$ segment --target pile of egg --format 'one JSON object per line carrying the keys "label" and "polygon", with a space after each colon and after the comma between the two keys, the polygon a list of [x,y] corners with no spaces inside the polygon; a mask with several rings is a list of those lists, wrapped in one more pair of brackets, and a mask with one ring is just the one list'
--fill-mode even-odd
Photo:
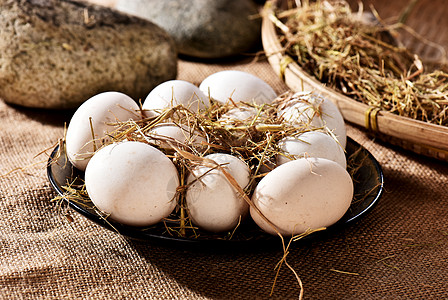
{"label": "pile of egg", "polygon": [[[199,165],[191,169],[186,179],[187,187],[185,197],[188,215],[195,226],[211,232],[221,232],[233,230],[242,219],[251,217],[260,228],[271,234],[293,235],[334,224],[343,216],[350,206],[353,195],[353,182],[346,168],[345,148],[346,134],[344,121],[336,106],[330,101],[306,92],[294,94],[277,112],[284,122],[293,125],[308,124],[326,130],[311,130],[296,136],[287,137],[278,142],[278,147],[287,155],[277,155],[275,168],[259,181],[249,195],[253,205],[249,205],[240,192],[246,188],[251,180],[251,169],[241,158],[225,153],[212,153],[204,156],[205,161],[212,161],[222,167],[216,169],[209,164]],[[71,120],[66,133],[66,153],[73,166],[85,172],[85,184],[89,197],[97,208],[119,223],[139,227],[144,227],[160,222],[171,214],[177,205],[180,184],[179,173],[170,156],[163,150],[170,146],[160,141],[149,143],[134,141],[112,142],[111,135],[118,121],[139,120],[156,116],[168,108],[181,104],[193,111],[205,110],[210,104],[210,100],[224,104],[231,98],[232,103],[251,102],[256,104],[271,103],[277,96],[274,90],[260,78],[245,72],[230,70],[209,75],[198,87],[188,82],[180,80],[167,81],[154,88],[142,104],[142,111],[136,101],[119,92],[105,92],[90,98],[77,109]],[[151,134],[168,137],[175,141],[186,140],[189,129],[164,123],[154,127]],[[253,118],[255,112],[249,108],[237,106],[222,116],[223,122]],[[205,140],[201,135],[189,137],[199,146]],[[235,182],[240,186],[239,192],[235,187]],[[234,179],[230,183],[228,175]]]}

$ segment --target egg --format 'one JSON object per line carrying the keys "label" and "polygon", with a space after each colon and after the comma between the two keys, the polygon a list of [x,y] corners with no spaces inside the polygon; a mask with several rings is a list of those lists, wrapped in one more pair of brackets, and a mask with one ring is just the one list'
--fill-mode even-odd
{"label": "egg", "polygon": [[292,104],[288,106],[284,109],[280,111],[280,115],[282,119],[288,123],[293,124],[309,123],[312,127],[323,127],[321,119],[319,119],[318,115],[319,113],[316,107],[314,107],[311,103],[307,102],[292,102]]}
{"label": "egg", "polygon": [[[231,124],[237,126],[244,125],[248,125],[254,122],[254,124],[260,123],[261,117],[260,119],[256,118],[259,113],[258,109],[254,107],[242,105],[231,109],[221,116],[218,121],[224,124]],[[265,119],[265,114],[261,111],[260,116]]]}
{"label": "egg", "polygon": [[326,128],[335,135],[342,147],[345,148],[347,136],[346,132],[345,123],[342,115],[336,105],[330,100],[313,94],[309,92],[299,92],[294,94],[286,107],[280,110],[279,114],[284,120],[284,121],[292,124],[303,123],[303,122],[308,123],[308,121],[313,128]]}
{"label": "egg", "polygon": [[199,151],[205,150],[207,141],[205,137],[197,131],[192,131],[188,126],[173,124],[175,123],[163,123],[156,125],[153,129],[148,132],[148,136],[152,139],[151,142],[163,149],[168,150],[172,150],[172,148],[169,144],[168,141],[175,145],[179,143],[185,145],[190,146]]}
{"label": "egg", "polygon": [[[231,230],[237,226],[239,221],[248,215],[249,205],[231,184],[221,170],[208,166],[203,165],[194,168],[186,180],[190,185],[187,190],[186,195],[186,201],[189,215],[193,223],[203,229],[213,232],[219,232]],[[206,159],[212,160],[223,167],[235,180],[238,185],[243,189],[249,184],[250,178],[250,170],[246,163],[238,158],[229,154],[217,153],[205,156]]]}
{"label": "egg", "polygon": [[233,70],[227,70],[215,73],[205,78],[199,86],[199,88],[205,95],[209,95],[214,100],[223,104],[229,102],[230,98],[235,103],[239,102],[256,103],[256,104],[271,103],[277,96],[276,92],[263,80],[256,76],[246,72]]}
{"label": "egg", "polygon": [[284,138],[278,142],[279,149],[286,155],[278,154],[276,157],[278,166],[292,160],[290,159],[296,159],[304,157],[317,157],[326,158],[334,161],[341,165],[345,170],[346,166],[346,158],[344,150],[341,146],[333,137],[326,133],[318,131],[310,131],[302,133],[298,136],[290,136]]}
{"label": "egg", "polygon": [[[349,173],[336,162],[323,158],[301,158],[281,165],[269,173],[257,184],[252,197],[253,203],[259,210],[277,229],[282,235],[289,236],[302,233],[309,229],[316,229],[329,226],[341,219],[350,206],[353,196],[353,182]],[[257,210],[251,207],[250,212],[251,217],[260,228],[271,234],[276,234],[272,226],[261,217]]]}
{"label": "egg", "polygon": [[119,121],[124,122],[132,119],[136,120],[142,118],[139,114],[139,107],[133,99],[123,93],[115,92],[105,92],[94,96],[83,103],[75,112],[70,121],[66,134],[66,150],[68,158],[75,167],[84,171],[95,150],[100,148],[105,143],[110,141],[108,134],[117,129],[113,124]]}
{"label": "egg", "polygon": [[92,158],[85,171],[85,184],[88,195],[97,208],[107,214],[111,219],[123,224],[140,227],[154,224],[171,214],[176,205],[176,191],[179,185],[179,177],[177,169],[170,159],[159,150],[145,143],[129,141],[109,145],[99,150]]}
{"label": "egg", "polygon": [[182,105],[194,112],[204,109],[209,106],[209,99],[198,87],[191,83],[183,80],[171,80],[162,83],[155,87],[148,95],[144,101],[142,107],[148,117],[156,115],[160,113],[164,110],[178,105]]}

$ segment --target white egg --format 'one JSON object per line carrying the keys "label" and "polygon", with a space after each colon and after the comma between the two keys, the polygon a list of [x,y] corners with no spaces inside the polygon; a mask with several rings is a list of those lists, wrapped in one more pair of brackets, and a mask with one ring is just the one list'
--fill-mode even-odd
{"label": "white egg", "polygon": [[204,79],[198,88],[206,95],[208,95],[214,100],[223,104],[229,102],[229,99],[236,103],[238,102],[257,103],[255,104],[271,103],[277,96],[274,90],[264,81],[258,77],[249,73],[235,70],[229,70],[225,71],[221,71],[213,74]]}
{"label": "white egg", "polygon": [[[248,204],[244,199],[230,183],[221,170],[208,166],[198,166],[193,169],[187,180],[191,184],[186,193],[186,200],[190,218],[194,224],[206,230],[214,232],[220,232],[234,229],[238,224],[238,222],[248,214],[249,208]],[[236,157],[228,154],[217,153],[208,155],[205,158],[212,160],[223,167],[235,180],[239,186],[243,189],[247,186],[250,180],[250,170],[246,163]]]}
{"label": "white egg", "polygon": [[280,165],[295,159],[306,157],[317,157],[326,158],[334,161],[341,165],[345,170],[346,166],[346,158],[344,150],[341,146],[333,137],[326,133],[318,131],[308,131],[310,132],[305,132],[296,137],[290,136],[291,137],[286,137],[279,141],[278,145],[280,149],[286,155],[278,154],[277,157],[277,164]]}
{"label": "white egg", "polygon": [[310,122],[310,125],[315,128],[326,128],[335,135],[342,147],[345,148],[347,136],[346,132],[345,123],[342,115],[336,105],[332,101],[325,98],[314,95],[309,92],[298,92],[292,96],[289,104],[283,109],[279,111],[279,115],[287,122],[292,124],[305,122],[306,123]]}
{"label": "white egg", "polygon": [[285,122],[292,124],[300,124],[305,123],[305,124],[309,123],[312,127],[322,127],[323,125],[322,120],[318,116],[319,113],[315,107],[311,103],[305,102],[294,102],[288,106],[284,109],[280,111],[280,115]]}
{"label": "white egg", "polygon": [[167,143],[170,142],[177,146],[176,144],[180,143],[184,145],[191,146],[198,150],[203,150],[206,148],[206,144],[207,139],[197,131],[192,131],[187,126],[177,125],[173,123],[163,123],[156,125],[153,129],[148,132],[148,136],[151,138],[151,142],[163,149],[169,150],[173,148]]}
{"label": "white egg", "polygon": [[[301,158],[281,165],[269,173],[259,182],[254,191],[252,198],[253,203],[261,212],[277,229],[283,235],[289,236],[302,233],[309,229],[316,229],[329,226],[337,222],[347,212],[353,197],[353,182],[347,171],[334,161],[322,158]],[[254,221],[266,232],[275,234],[275,230],[260,215],[256,210],[251,207],[250,213]]]}
{"label": "white egg", "polygon": [[70,121],[66,134],[66,147],[67,155],[71,163],[77,168],[84,171],[95,150],[100,148],[102,145],[110,140],[108,134],[114,131],[116,127],[112,125],[118,121],[124,122],[130,119],[140,119],[139,111],[139,107],[135,101],[127,95],[117,92],[104,92],[92,97],[83,103],[76,111]]}
{"label": "white egg", "polygon": [[[253,122],[256,124],[260,123],[261,118],[257,117],[259,113],[259,109],[249,106],[245,106],[241,105],[231,109],[224,114],[219,118],[219,122],[225,124],[230,124],[238,126],[239,125],[248,125]],[[259,117],[265,118],[265,113],[261,112]]]}
{"label": "white egg", "polygon": [[97,208],[105,213],[110,214],[110,218],[120,223],[132,226],[148,226],[159,222],[170,214],[176,206],[176,190],[179,185],[178,172],[172,161],[160,151],[145,143],[129,141],[106,146],[97,152],[92,158],[86,169],[85,176],[85,185],[90,198]]}
{"label": "white egg", "polygon": [[148,116],[156,115],[164,110],[178,105],[182,105],[194,112],[201,110],[209,106],[209,99],[198,87],[191,83],[183,80],[171,80],[162,83],[155,87],[147,96],[142,106]]}

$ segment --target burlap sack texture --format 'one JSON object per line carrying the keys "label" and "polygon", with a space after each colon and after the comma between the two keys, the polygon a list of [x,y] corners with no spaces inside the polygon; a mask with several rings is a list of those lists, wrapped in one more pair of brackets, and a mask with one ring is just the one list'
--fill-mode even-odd
{"label": "burlap sack texture", "polygon": [[[127,240],[98,226],[72,211],[73,223],[64,222],[51,199],[56,195],[49,186],[43,162],[0,179],[0,299],[263,299],[268,298],[275,274],[274,268],[283,255],[279,245],[278,250],[256,249],[239,253],[221,253],[194,251]],[[441,299],[447,296],[448,236],[448,167],[445,163],[422,157],[373,140],[361,130],[348,125],[349,136],[369,150],[381,164],[385,175],[385,193],[374,210],[358,223],[326,239],[293,248],[288,256],[288,262],[296,270],[304,284],[305,299]],[[38,153],[54,144],[63,134],[63,123],[69,121],[72,112],[40,111],[9,106],[0,100],[0,174],[47,159],[45,155],[33,158]],[[179,66],[179,78],[198,84],[208,75],[219,70],[234,69],[248,71],[264,79],[279,92],[287,90],[265,60],[250,64],[250,59],[217,63],[203,63],[180,61]],[[299,293],[298,285],[293,275],[286,267],[280,272],[273,299],[295,299]]]}

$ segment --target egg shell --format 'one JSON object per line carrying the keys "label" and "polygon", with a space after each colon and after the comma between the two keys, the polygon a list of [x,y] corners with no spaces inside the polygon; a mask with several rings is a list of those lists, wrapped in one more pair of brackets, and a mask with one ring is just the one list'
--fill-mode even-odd
{"label": "egg shell", "polygon": [[[132,119],[136,120],[141,118],[139,115],[139,107],[133,99],[123,93],[115,92],[105,92],[94,96],[83,103],[75,112],[70,121],[66,134],[66,149],[67,155],[71,163],[77,168],[84,171],[95,150],[100,148],[102,144],[110,140],[108,134],[116,129],[112,124],[118,121],[124,122]],[[95,142],[92,136],[92,128],[93,129]]]}
{"label": "egg shell", "polygon": [[[254,107],[241,105],[231,109],[221,116],[218,121],[224,124],[230,124],[238,126],[239,125],[247,125],[255,120],[255,124],[260,123],[256,118],[259,113],[258,109]],[[263,112],[260,113],[263,118],[265,116]]]}
{"label": "egg shell", "polygon": [[347,137],[345,123],[343,117],[336,105],[332,101],[322,97],[315,96],[308,92],[298,92],[292,96],[291,101],[292,104],[279,111],[279,115],[284,119],[284,121],[292,124],[297,123],[310,122],[311,127],[318,128],[325,127],[335,135],[341,145],[345,150]]}
{"label": "egg shell", "polygon": [[317,113],[316,109],[311,103],[305,102],[298,102],[289,106],[283,110],[280,111],[280,114],[284,121],[292,124],[299,123],[310,123],[311,126],[318,127],[322,127],[323,125],[321,118],[314,118]]}
{"label": "egg shell", "polygon": [[142,107],[148,117],[159,114],[163,110],[179,105],[182,105],[194,112],[204,109],[209,106],[209,99],[198,87],[191,83],[183,80],[171,80],[162,83],[155,87],[148,95],[143,103]]}
{"label": "egg shell", "polygon": [[[278,146],[284,153],[292,157],[292,159],[296,159],[304,157],[317,157],[326,158],[334,161],[341,165],[346,170],[346,158],[344,150],[341,146],[333,137],[326,133],[318,131],[309,131],[303,133],[298,136],[292,136],[286,137],[279,141]],[[291,158],[279,154],[276,156],[278,165],[291,161]]]}
{"label": "egg shell", "polygon": [[[186,195],[186,199],[189,215],[193,223],[203,229],[213,232],[219,232],[231,230],[235,228],[240,220],[248,215],[249,205],[230,183],[223,173],[218,169],[213,169],[208,166],[198,166],[193,169],[191,174],[187,177],[187,182],[191,184],[188,189]],[[250,181],[250,169],[243,161],[238,158],[227,154],[217,153],[205,156],[205,158],[210,159],[223,166],[224,169],[233,177],[240,187],[244,189]]]}
{"label": "egg shell", "polygon": [[[309,229],[316,229],[329,226],[335,223],[343,216],[350,206],[353,196],[353,182],[347,171],[335,162],[324,158],[303,158],[288,162],[278,167],[269,173],[259,182],[254,191],[252,198],[254,204],[269,221],[273,223],[282,235],[289,236],[302,233]],[[275,230],[265,221],[255,209],[251,208],[250,213],[254,221],[265,231],[271,234],[276,234]]]}
{"label": "egg shell", "polygon": [[148,226],[159,222],[170,214],[176,206],[176,190],[179,185],[178,172],[172,161],[156,148],[141,142],[128,141],[109,145],[98,151],[92,158],[86,169],[85,176],[85,184],[89,197],[98,209],[108,214],[110,218],[120,223],[132,226]]}
{"label": "egg shell", "polygon": [[230,110],[224,114],[219,118],[219,121],[231,124],[238,123],[246,123],[251,121],[256,115],[257,111],[255,108],[249,107],[237,107]]}
{"label": "egg shell", "polygon": [[153,129],[148,132],[148,136],[151,138],[153,143],[161,148],[169,150],[173,148],[164,140],[181,143],[185,145],[192,145],[195,149],[202,150],[206,148],[205,143],[204,145],[200,144],[207,141],[206,138],[196,131],[192,132],[187,126],[177,125],[173,123],[163,123],[156,125]]}
{"label": "egg shell", "polygon": [[277,96],[276,92],[265,81],[254,75],[246,72],[234,70],[227,70],[215,73],[205,78],[199,86],[199,88],[205,95],[209,95],[214,100],[223,104],[229,102],[230,97],[234,103],[238,102],[257,103],[255,104],[271,103]]}

